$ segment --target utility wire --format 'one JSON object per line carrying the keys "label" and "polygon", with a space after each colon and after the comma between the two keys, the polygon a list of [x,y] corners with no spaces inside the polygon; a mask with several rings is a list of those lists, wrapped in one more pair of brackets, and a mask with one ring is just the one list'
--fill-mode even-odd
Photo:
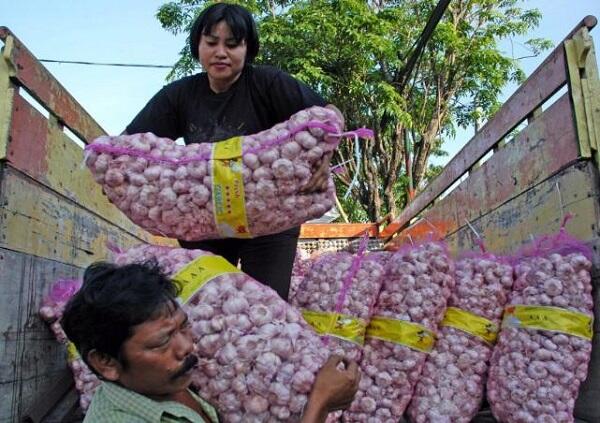
{"label": "utility wire", "polygon": [[437,25],[441,19],[451,0],[440,0],[430,16],[426,25],[418,39],[415,47],[405,65],[399,73],[397,80],[398,91],[402,92],[410,79],[410,77],[422,54],[426,44],[430,39]]}
{"label": "utility wire", "polygon": [[99,66],[108,66],[125,67],[148,68],[159,68],[170,69],[174,66],[164,65],[140,64],[109,63],[79,61],[57,60],[47,59],[37,59],[41,62],[51,63],[68,64],[88,65]]}

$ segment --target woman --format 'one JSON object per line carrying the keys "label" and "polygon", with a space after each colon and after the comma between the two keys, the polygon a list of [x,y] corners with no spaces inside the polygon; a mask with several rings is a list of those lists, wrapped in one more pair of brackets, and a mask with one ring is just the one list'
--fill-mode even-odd
{"label": "woman", "polygon": [[[257,133],[285,120],[298,111],[314,105],[325,106],[326,102],[316,93],[289,75],[272,67],[251,65],[259,50],[259,42],[255,23],[250,13],[239,5],[217,3],[205,9],[194,22],[190,36],[190,50],[193,57],[199,60],[204,72],[175,81],[158,92],[126,128],[126,133],[152,132],[158,136],[174,139],[182,137],[186,143],[221,141],[236,136]],[[243,272],[276,290],[282,298],[287,299],[292,269],[300,228],[296,227],[277,234],[248,239],[226,239],[195,242],[179,241],[182,247],[206,250],[222,256],[236,266],[240,260]],[[331,152],[324,157],[303,189],[307,193],[327,188]]]}

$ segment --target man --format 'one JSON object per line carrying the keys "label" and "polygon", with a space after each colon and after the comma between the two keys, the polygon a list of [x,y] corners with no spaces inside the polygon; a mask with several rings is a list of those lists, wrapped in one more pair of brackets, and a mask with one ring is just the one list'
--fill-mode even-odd
{"label": "man", "polygon": [[[194,353],[194,345],[187,316],[177,303],[178,287],[152,263],[117,266],[105,263],[96,263],[85,271],[83,287],[67,304],[62,321],[65,332],[87,364],[103,381],[95,394],[84,421],[88,423],[107,422],[192,422],[211,423],[220,421],[215,408],[190,390],[191,372],[198,360]],[[325,422],[328,412],[348,408],[358,388],[360,376],[356,363],[346,362],[340,357],[331,357],[318,373],[301,421],[305,423]]]}

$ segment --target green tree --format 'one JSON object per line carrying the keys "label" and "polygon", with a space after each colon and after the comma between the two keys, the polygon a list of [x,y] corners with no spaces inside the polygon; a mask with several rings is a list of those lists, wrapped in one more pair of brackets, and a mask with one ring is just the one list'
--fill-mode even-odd
{"label": "green tree", "polygon": [[[342,202],[352,219],[375,221],[389,213],[396,217],[411,195],[439,172],[440,168],[427,165],[431,155],[443,155],[442,140],[453,133],[458,126],[466,127],[490,116],[498,107],[498,94],[509,81],[520,81],[525,78],[517,60],[502,54],[497,43],[502,39],[525,35],[538,25],[541,15],[537,10],[523,10],[517,0],[453,0],[435,31],[407,84],[401,84],[403,67],[437,1],[431,0],[283,0],[237,1],[255,13],[261,39],[261,51],[257,61],[282,68],[310,85],[343,111],[349,128],[365,126],[375,130],[376,138],[361,143],[360,161],[355,160],[355,143],[344,142],[336,152],[333,163],[347,163],[337,177],[338,192],[345,192],[356,175],[358,183],[352,186],[352,196]],[[208,2],[201,0],[179,0],[162,5],[157,15],[163,27],[175,33],[188,31],[193,19]],[[191,73],[196,66],[184,48],[170,76],[174,78]],[[534,54],[549,47],[549,43],[538,38],[527,41]]]}

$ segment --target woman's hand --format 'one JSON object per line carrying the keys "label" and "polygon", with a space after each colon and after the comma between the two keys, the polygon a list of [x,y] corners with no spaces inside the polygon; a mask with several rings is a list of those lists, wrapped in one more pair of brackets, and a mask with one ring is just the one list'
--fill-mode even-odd
{"label": "woman's hand", "polygon": [[358,389],[360,378],[360,372],[357,365],[354,361],[347,360],[340,356],[332,355],[318,372],[301,421],[303,423],[318,423],[325,422],[328,413],[348,408],[352,402]]}
{"label": "woman's hand", "polygon": [[[330,162],[333,155],[333,151],[326,152],[318,163],[314,172],[308,182],[300,190],[301,193],[311,193],[317,191],[322,191],[320,192],[327,191],[330,172]],[[341,128],[342,132],[345,128],[345,121],[343,115],[337,107],[329,103],[326,107],[334,111],[342,123]]]}

